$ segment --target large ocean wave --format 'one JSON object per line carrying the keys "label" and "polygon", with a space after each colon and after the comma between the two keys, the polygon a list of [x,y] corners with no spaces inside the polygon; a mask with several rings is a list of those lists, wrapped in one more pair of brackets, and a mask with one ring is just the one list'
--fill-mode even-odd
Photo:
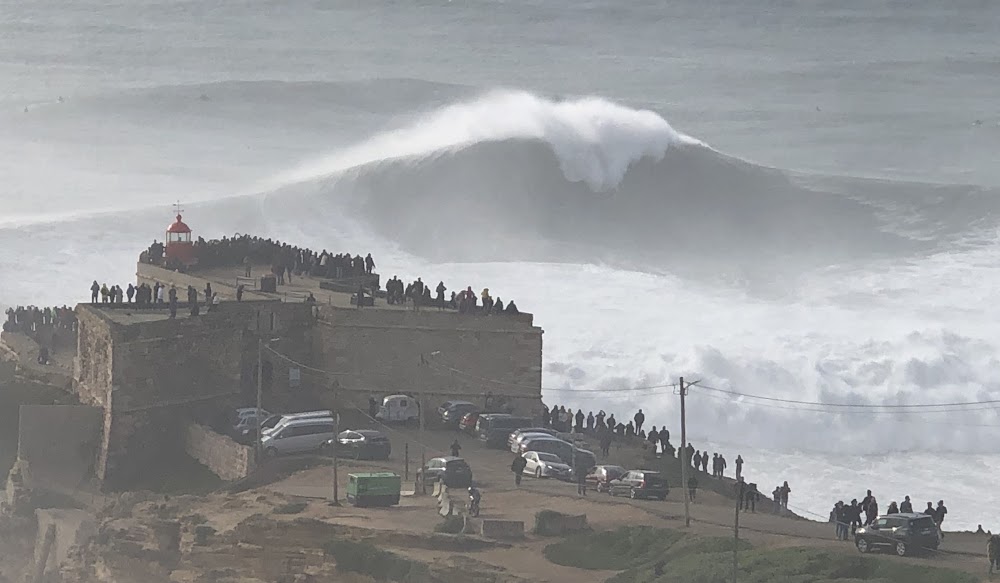
{"label": "large ocean wave", "polygon": [[284,205],[299,196],[326,221],[346,211],[407,251],[435,260],[484,261],[503,260],[602,261],[672,270],[731,268],[749,262],[763,270],[820,266],[928,251],[944,237],[954,237],[970,227],[954,217],[956,209],[967,209],[969,216],[982,219],[982,205],[968,204],[972,189],[960,186],[950,199],[941,201],[940,188],[911,185],[905,191],[889,192],[875,182],[841,180],[818,189],[775,169],[762,167],[726,155],[676,130],[656,112],[632,109],[597,98],[552,100],[521,92],[493,92],[469,101],[453,104],[414,118],[409,124],[339,150],[275,178],[272,198]]}

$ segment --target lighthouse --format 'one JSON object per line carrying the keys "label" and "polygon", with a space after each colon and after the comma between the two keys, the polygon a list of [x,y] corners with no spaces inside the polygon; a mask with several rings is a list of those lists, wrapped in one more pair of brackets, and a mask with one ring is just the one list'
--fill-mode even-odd
{"label": "lighthouse", "polygon": [[165,260],[168,267],[177,266],[190,266],[196,262],[191,230],[182,220],[181,210],[177,204],[175,209],[177,213],[175,222],[169,225],[166,230],[165,241]]}

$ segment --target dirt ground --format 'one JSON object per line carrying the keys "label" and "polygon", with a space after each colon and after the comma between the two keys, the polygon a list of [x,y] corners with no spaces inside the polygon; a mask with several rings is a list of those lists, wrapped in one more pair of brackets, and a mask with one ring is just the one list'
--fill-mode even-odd
{"label": "dirt ground", "polygon": [[[340,496],[344,495],[348,474],[353,471],[391,470],[403,475],[406,471],[402,445],[409,443],[411,481],[420,462],[420,452],[427,458],[442,454],[457,435],[483,496],[482,517],[524,521],[526,530],[532,529],[535,513],[544,508],[568,514],[586,514],[590,525],[597,531],[627,525],[644,525],[688,530],[692,533],[717,536],[732,536],[735,513],[734,501],[712,491],[700,491],[695,503],[690,505],[691,525],[685,528],[683,499],[680,490],[673,488],[666,501],[633,500],[591,492],[585,497],[577,496],[575,484],[525,477],[520,488],[515,487],[509,468],[512,453],[485,449],[478,441],[452,431],[416,430],[394,428],[389,432],[395,448],[391,460],[380,462],[341,461],[339,468]],[[317,518],[366,528],[428,533],[441,519],[434,513],[436,500],[429,496],[405,496],[399,507],[388,509],[331,508],[326,501],[332,496],[333,467],[325,466],[303,471],[263,488],[277,495],[311,500],[306,513]],[[778,516],[761,507],[757,513],[740,513],[740,536],[761,547],[807,546],[857,553],[852,543],[835,540],[833,525],[805,520],[792,516]],[[611,574],[553,566],[540,553],[552,539],[531,535],[507,548],[478,551],[475,559],[535,581],[578,582],[606,580]],[[926,557],[904,558],[886,555],[884,559],[955,568],[980,576],[986,576],[985,537],[968,533],[947,533],[939,552]],[[613,452],[609,462],[634,467],[642,464],[640,451],[625,448]],[[432,551],[420,551],[423,556],[438,558]],[[703,474],[699,479],[710,482],[711,478]],[[671,477],[671,483],[679,483],[679,478]],[[615,461],[616,457],[630,462]]]}

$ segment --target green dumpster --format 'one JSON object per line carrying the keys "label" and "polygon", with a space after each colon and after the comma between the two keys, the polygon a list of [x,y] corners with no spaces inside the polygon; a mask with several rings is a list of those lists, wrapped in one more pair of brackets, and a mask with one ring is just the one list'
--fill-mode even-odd
{"label": "green dumpster", "polygon": [[349,481],[347,491],[347,500],[355,506],[361,507],[374,506],[391,506],[399,503],[401,487],[401,476],[391,472],[378,472],[374,473],[355,473],[349,474]]}

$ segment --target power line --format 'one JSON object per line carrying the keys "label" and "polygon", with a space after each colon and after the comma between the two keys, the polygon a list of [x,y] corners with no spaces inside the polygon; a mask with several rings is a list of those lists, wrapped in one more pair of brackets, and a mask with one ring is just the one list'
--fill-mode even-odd
{"label": "power line", "polygon": [[[886,415],[893,416],[903,416],[945,413],[975,413],[981,410],[987,410],[991,411],[1000,410],[1000,407],[985,407],[981,409],[951,409],[929,410],[838,410],[799,406],[790,406],[760,402],[749,401],[741,404],[774,409],[811,413],[818,413],[834,415],[861,416]],[[704,393],[700,396],[731,403],[737,402],[736,400],[725,395]],[[971,424],[962,424],[967,427],[977,426],[982,427],[1000,427],[1000,425],[983,424],[979,425]],[[929,421],[920,421],[924,423],[934,423]],[[936,423],[942,425],[951,425],[946,423]]]}
{"label": "power line", "polygon": [[1000,399],[966,402],[907,404],[895,404],[879,405],[865,404],[831,403],[778,398],[752,394],[718,388],[700,384],[700,388],[733,396],[782,403],[824,407],[855,409],[916,409],[950,407],[968,407],[988,405],[1000,405]]}

